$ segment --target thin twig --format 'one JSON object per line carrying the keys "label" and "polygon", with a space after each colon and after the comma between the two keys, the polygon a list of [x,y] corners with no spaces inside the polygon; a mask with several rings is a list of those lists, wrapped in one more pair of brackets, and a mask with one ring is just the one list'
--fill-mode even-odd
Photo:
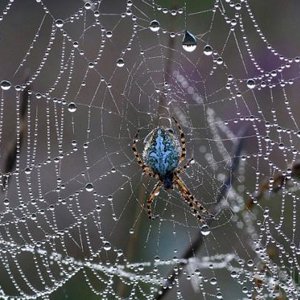
{"label": "thin twig", "polygon": [[20,107],[19,115],[20,119],[20,131],[18,137],[9,148],[7,152],[7,155],[4,164],[4,168],[2,178],[2,189],[3,191],[7,188],[10,176],[12,172],[15,167],[18,155],[26,134],[27,126],[27,117],[28,101],[30,86],[28,86],[21,92],[20,97],[20,102],[21,100]]}
{"label": "thin twig", "polygon": [[[245,127],[239,132],[238,136],[240,136],[236,144],[233,152],[234,154],[229,172],[228,173],[226,180],[220,189],[219,194],[216,201],[218,205],[223,198],[227,195],[228,191],[232,185],[234,178],[234,174],[239,165],[241,153],[243,148],[244,140],[245,135],[248,129],[249,128]],[[171,289],[175,282],[176,277],[179,277],[182,271],[185,264],[184,262],[177,264],[177,267],[172,270],[167,277],[167,280],[164,286],[162,286],[160,290],[157,294],[155,298],[156,300],[163,299]],[[196,235],[194,240],[190,246],[184,251],[181,257],[180,261],[188,261],[188,259],[194,256],[196,252],[200,249],[204,241],[203,236],[199,230]],[[210,225],[213,221],[213,219],[207,219],[207,225]]]}

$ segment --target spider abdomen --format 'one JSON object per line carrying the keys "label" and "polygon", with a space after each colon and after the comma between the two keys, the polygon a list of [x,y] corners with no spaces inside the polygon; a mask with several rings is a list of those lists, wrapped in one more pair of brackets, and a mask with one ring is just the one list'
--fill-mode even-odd
{"label": "spider abdomen", "polygon": [[151,133],[146,139],[146,143],[143,154],[143,158],[146,164],[151,168],[154,173],[159,175],[162,181],[164,182],[166,177],[166,182],[165,186],[172,187],[169,179],[169,175],[173,175],[174,170],[178,167],[180,156],[179,144],[178,140],[171,131],[167,130],[163,128],[155,128]]}

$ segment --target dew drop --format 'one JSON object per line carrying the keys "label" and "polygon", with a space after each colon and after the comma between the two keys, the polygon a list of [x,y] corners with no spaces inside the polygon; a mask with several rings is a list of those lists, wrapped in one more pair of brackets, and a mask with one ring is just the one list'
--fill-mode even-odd
{"label": "dew drop", "polygon": [[156,32],[159,31],[160,27],[160,23],[156,20],[152,20],[150,23],[150,26],[149,27],[152,32]]}
{"label": "dew drop", "polygon": [[214,277],[213,276],[210,280],[210,284],[212,285],[216,285],[217,283],[217,279]]}
{"label": "dew drop", "polygon": [[68,106],[68,111],[73,113],[74,112],[77,110],[77,107],[75,103],[74,102],[70,102]]}
{"label": "dew drop", "polygon": [[86,10],[87,9],[88,10],[92,8],[92,4],[90,2],[86,2],[84,6]]}
{"label": "dew drop", "polygon": [[252,261],[251,259],[247,261],[247,265],[250,267],[252,267],[254,264],[253,259]]}
{"label": "dew drop", "polygon": [[5,198],[4,201],[4,205],[7,206],[9,205],[9,199]]}
{"label": "dew drop", "polygon": [[106,37],[109,38],[113,37],[112,36],[112,31],[107,31],[106,33]]}
{"label": "dew drop", "polygon": [[92,183],[87,183],[89,184],[86,184],[85,188],[87,192],[91,192],[95,189],[94,188]]}
{"label": "dew drop", "polygon": [[108,251],[112,249],[110,248],[112,248],[110,243],[107,241],[104,243],[103,249],[104,247],[104,250]]}
{"label": "dew drop", "polygon": [[252,79],[248,79],[247,82],[247,87],[250,89],[254,89],[255,87],[255,81]]}
{"label": "dew drop", "polygon": [[205,224],[205,225],[202,226],[201,231],[202,235],[204,236],[208,236],[211,232],[209,226]]}
{"label": "dew drop", "polygon": [[2,80],[0,83],[2,91],[3,90],[9,90],[11,87],[11,83],[10,82],[6,80]]}
{"label": "dew drop", "polygon": [[223,59],[220,57],[218,57],[216,61],[217,64],[219,65],[223,64]]}
{"label": "dew drop", "polygon": [[197,41],[194,35],[188,31],[185,31],[184,37],[182,42],[182,46],[184,50],[188,52],[192,52],[196,49],[197,45]]}
{"label": "dew drop", "polygon": [[125,63],[124,62],[123,58],[119,58],[117,61],[117,63],[116,63],[118,67],[121,67],[119,68],[123,67]]}
{"label": "dew drop", "polygon": [[213,51],[211,46],[210,45],[206,45],[203,49],[203,53],[207,56],[208,56],[212,55]]}
{"label": "dew drop", "polygon": [[55,22],[56,27],[58,28],[62,28],[64,25],[64,21],[61,19],[57,19]]}
{"label": "dew drop", "polygon": [[232,271],[231,273],[231,277],[234,278],[236,278],[238,275],[236,271]]}

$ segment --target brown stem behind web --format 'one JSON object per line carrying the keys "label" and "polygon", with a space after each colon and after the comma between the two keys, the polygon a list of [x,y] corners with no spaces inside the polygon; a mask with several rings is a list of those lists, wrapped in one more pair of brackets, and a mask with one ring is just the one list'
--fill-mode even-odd
{"label": "brown stem behind web", "polygon": [[4,165],[2,177],[2,189],[4,192],[8,185],[10,176],[14,169],[16,165],[17,159],[24,140],[26,135],[27,125],[27,117],[28,101],[30,86],[27,86],[20,94],[20,106],[19,111],[20,125],[20,129],[19,134],[17,138],[8,148]]}
{"label": "brown stem behind web", "polygon": [[[226,180],[220,189],[219,194],[216,201],[217,203],[216,207],[220,202],[226,195],[233,182],[235,172],[238,167],[240,161],[240,157],[243,147],[244,142],[244,138],[248,129],[247,127],[241,130],[238,135],[240,137],[237,142],[235,146],[232,162],[230,169],[227,176]],[[157,294],[155,298],[156,300],[163,299],[171,289],[171,288],[175,283],[175,279],[180,276],[184,268],[185,263],[180,263],[175,267],[174,267],[167,277],[166,283],[161,287]],[[194,256],[196,252],[200,249],[204,241],[203,236],[199,230],[196,235],[191,245],[188,246],[180,258],[181,261],[188,261],[188,259]],[[208,219],[206,223],[209,225],[213,222],[213,219]]]}
{"label": "brown stem behind web", "polygon": [[255,205],[255,203],[259,202],[264,197],[265,193],[271,191],[269,192],[275,193],[279,192],[282,188],[287,186],[291,180],[292,179],[300,180],[300,161],[298,161],[293,164],[291,169],[290,170],[290,176],[280,173],[276,174],[273,179],[273,183],[271,186],[269,180],[266,180],[262,182],[259,188],[258,193],[254,196],[248,197],[250,198],[246,201],[245,208],[247,210],[252,210]]}

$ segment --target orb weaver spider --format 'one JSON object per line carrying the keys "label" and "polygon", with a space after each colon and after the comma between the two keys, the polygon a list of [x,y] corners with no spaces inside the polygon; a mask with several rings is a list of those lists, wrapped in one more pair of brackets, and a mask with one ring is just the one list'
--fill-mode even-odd
{"label": "orb weaver spider", "polygon": [[185,136],[183,131],[177,120],[174,117],[172,118],[177,126],[180,136],[180,143],[173,130],[161,127],[158,127],[151,131],[145,139],[145,145],[142,156],[138,153],[137,148],[139,130],[136,134],[133,141],[132,148],[138,164],[142,169],[144,173],[159,180],[154,187],[147,201],[147,211],[149,219],[153,219],[151,208],[152,202],[159,193],[161,188],[164,187],[167,191],[171,189],[175,186],[178,190],[185,201],[191,208],[193,213],[201,223],[206,223],[202,216],[204,214],[213,217],[200,202],[196,200],[180,177],[179,174],[183,173],[193,161],[191,158],[185,165],[178,167],[186,159],[186,145]]}

